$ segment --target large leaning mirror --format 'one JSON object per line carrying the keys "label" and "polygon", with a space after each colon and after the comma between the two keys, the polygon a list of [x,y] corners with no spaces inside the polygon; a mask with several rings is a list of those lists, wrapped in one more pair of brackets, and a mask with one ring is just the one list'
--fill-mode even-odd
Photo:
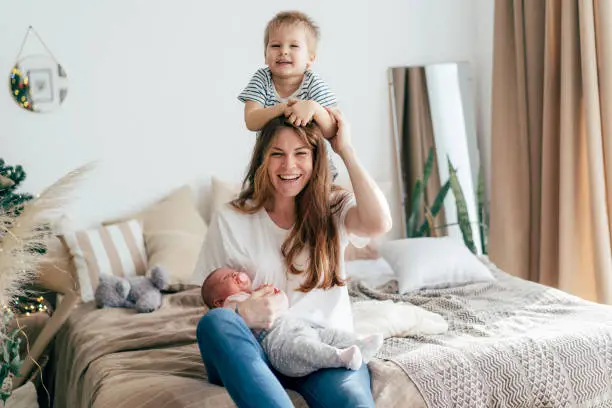
{"label": "large leaning mirror", "polygon": [[389,86],[396,156],[398,164],[398,178],[402,200],[404,235],[408,237],[439,236],[452,236],[462,240],[475,253],[486,253],[486,223],[481,206],[484,192],[479,191],[480,165],[476,133],[473,84],[470,68],[467,63],[441,63],[421,66],[392,67],[388,70]]}

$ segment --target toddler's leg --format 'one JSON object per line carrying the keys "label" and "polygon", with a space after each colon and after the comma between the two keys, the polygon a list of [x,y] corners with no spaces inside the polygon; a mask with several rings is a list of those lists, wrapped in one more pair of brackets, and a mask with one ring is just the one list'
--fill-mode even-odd
{"label": "toddler's leg", "polygon": [[291,330],[282,330],[275,328],[270,331],[262,341],[262,346],[267,355],[270,364],[280,373],[291,377],[302,377],[324,368],[336,368],[343,367],[354,370],[360,369],[362,362],[362,356],[358,347],[352,346],[342,349],[323,343],[319,337],[317,331],[306,324],[298,325],[293,321]]}

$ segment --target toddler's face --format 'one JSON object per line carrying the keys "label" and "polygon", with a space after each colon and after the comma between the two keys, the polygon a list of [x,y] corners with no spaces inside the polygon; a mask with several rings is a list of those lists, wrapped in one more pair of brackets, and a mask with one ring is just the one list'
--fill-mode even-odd
{"label": "toddler's face", "polygon": [[223,305],[224,300],[229,296],[242,292],[251,292],[252,287],[252,283],[249,275],[244,272],[239,272],[229,268],[220,268],[209,278],[208,289],[214,293],[214,299],[215,306],[219,307]]}
{"label": "toddler's face", "polygon": [[270,32],[266,49],[265,56],[266,63],[270,68],[273,75],[284,78],[302,75],[312,64],[315,58],[315,54],[309,50],[308,38],[306,30],[300,25],[293,25],[289,26],[282,26],[275,30]]}

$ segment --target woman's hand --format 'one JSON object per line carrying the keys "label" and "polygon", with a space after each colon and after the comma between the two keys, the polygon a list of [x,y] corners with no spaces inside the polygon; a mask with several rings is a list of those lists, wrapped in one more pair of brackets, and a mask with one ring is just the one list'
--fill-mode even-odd
{"label": "woman's hand", "polygon": [[247,326],[252,329],[267,329],[271,328],[276,319],[286,311],[287,307],[287,297],[278,293],[277,289],[269,285],[264,286],[253,292],[251,296],[242,302],[238,303],[238,312],[244,320]]}
{"label": "woman's hand", "polygon": [[339,109],[335,108],[326,108],[329,113],[335,122],[337,127],[337,131],[336,135],[329,140],[330,143],[333,149],[338,155],[342,156],[342,154],[352,149],[351,139],[350,132],[351,134],[350,126]]}

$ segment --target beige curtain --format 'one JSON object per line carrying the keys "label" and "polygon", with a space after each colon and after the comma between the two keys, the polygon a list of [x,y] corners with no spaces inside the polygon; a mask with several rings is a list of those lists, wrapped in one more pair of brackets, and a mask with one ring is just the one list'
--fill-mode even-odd
{"label": "beige curtain", "polygon": [[612,222],[612,0],[496,0],[495,13],[492,103],[492,171],[489,255],[498,266],[512,274],[559,288],[587,299],[612,304],[612,254],[610,249]]}
{"label": "beige curtain", "polygon": [[[405,204],[406,221],[410,210],[410,205],[412,198],[412,192],[417,179],[423,178],[423,171],[430,148],[435,146],[435,142],[424,67],[404,67],[392,69],[395,96],[397,125],[400,135],[401,169],[405,192]],[[437,163],[435,160],[432,171],[429,177],[425,192],[426,201],[428,205],[432,205],[441,186]],[[439,226],[444,225],[444,213],[442,209],[434,220],[435,224]],[[440,235],[444,234],[446,228],[441,228],[435,231]],[[423,213],[419,219],[423,219]]]}

